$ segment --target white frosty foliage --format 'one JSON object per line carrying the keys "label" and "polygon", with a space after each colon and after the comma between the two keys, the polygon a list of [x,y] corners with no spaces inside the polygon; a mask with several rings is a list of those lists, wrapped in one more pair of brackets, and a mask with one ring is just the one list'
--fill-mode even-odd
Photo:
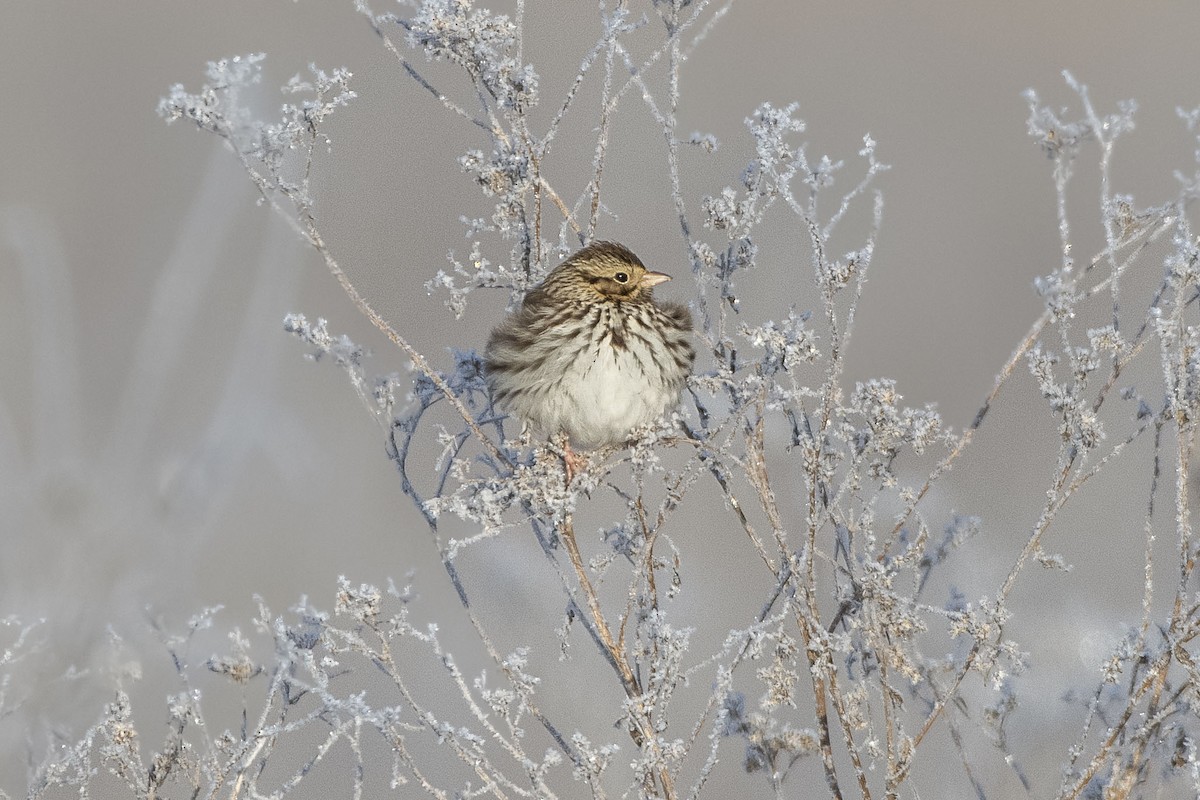
{"label": "white frosty foliage", "polygon": [[[1030,658],[1015,637],[1012,598],[1034,562],[1055,582],[1071,567],[1050,548],[1060,512],[1086,482],[1117,460],[1150,450],[1142,615],[1089,678],[1095,690],[1071,696],[1084,723],[1063,769],[1058,797],[1128,796],[1200,785],[1195,746],[1200,678],[1191,649],[1200,631],[1189,485],[1200,397],[1200,244],[1184,211],[1200,186],[1200,170],[1180,174],[1179,196],[1150,206],[1112,188],[1113,143],[1134,129],[1134,103],[1099,115],[1085,87],[1067,75],[1082,112],[1044,107],[1030,91],[1028,131],[1050,161],[1060,241],[1056,265],[1033,286],[1046,306],[965,431],[950,430],[933,405],[908,407],[894,379],[847,380],[845,358],[881,229],[883,164],[869,134],[849,159],[809,153],[797,105],[760,104],[744,119],[754,154],[743,169],[696,201],[684,192],[682,148],[715,153],[715,137],[678,128],[683,66],[732,6],[701,0],[653,0],[644,10],[601,4],[596,41],[547,115],[529,113],[539,101],[539,75],[525,60],[526,8],[498,15],[465,0],[401,3],[412,15],[376,14],[361,0],[356,5],[402,68],[449,116],[483,137],[457,163],[491,206],[491,216],[460,218],[472,245],[425,284],[460,318],[474,288],[502,289],[514,304],[567,252],[599,235],[614,210],[605,190],[613,113],[645,113],[660,135],[682,255],[691,260],[699,356],[682,408],[635,432],[626,446],[572,453],[560,438],[537,442],[493,405],[477,352],[456,348],[432,361],[419,353],[360,296],[334,258],[311,213],[310,168],[327,116],[352,98],[344,69],[289,81],[279,121],[258,122],[244,96],[261,81],[262,55],[214,62],[199,92],[173,87],[159,109],[168,120],[185,119],[229,142],[266,200],[314,246],[356,305],[399,349],[410,373],[369,377],[366,349],[297,314],[284,321],[312,357],[341,367],[381,429],[403,491],[421,512],[459,606],[453,613],[474,634],[481,663],[465,672],[439,622],[414,623],[415,591],[339,581],[332,614],[302,602],[283,616],[261,606],[249,634],[234,626],[215,654],[196,662],[188,653],[219,612],[208,608],[163,641],[180,673],[163,744],[152,744],[123,687],[85,736],[41,765],[30,798],[87,790],[103,772],[137,796],[160,796],[171,781],[187,796],[283,797],[307,781],[344,781],[351,797],[412,784],[431,797],[729,797],[717,764],[733,756],[747,772],[738,794],[898,797],[918,793],[918,773],[997,795],[981,783],[973,762],[995,758],[1034,794],[1021,762],[1029,743],[1008,740]],[[1023,361],[1058,428],[1053,474],[1024,535],[987,543],[1012,558],[994,591],[975,597],[943,579],[990,528],[978,517],[930,508],[930,489],[970,450],[975,433]],[[560,659],[543,674],[537,638],[501,643],[490,626],[490,585],[463,554],[498,536],[536,543],[561,594]],[[761,279],[759,228],[769,223],[799,234],[795,262],[778,266],[812,307],[746,308],[737,285]],[[591,88],[600,98],[590,173],[576,185],[549,181],[559,126]],[[716,606],[693,561],[705,539],[686,529],[685,504],[705,519],[704,536],[723,536],[745,548],[734,611]],[[1078,260],[1068,187],[1084,153],[1098,150],[1101,198],[1088,212],[1104,231],[1104,249],[1087,262]],[[212,730],[192,678],[199,669],[248,698],[239,730]],[[432,85],[404,53],[454,65],[473,106]],[[597,705],[561,704],[585,660]],[[1121,287],[1145,271],[1160,285],[1147,304],[1129,303]],[[1157,356],[1160,372],[1146,387],[1123,383],[1150,374],[1131,365]],[[27,627],[0,659],[0,669],[20,663]],[[928,741],[952,740],[960,757],[945,763]],[[1159,528],[1173,535],[1175,560],[1164,567]],[[970,751],[969,728],[983,732],[991,749]],[[449,539],[441,527],[448,514],[466,534]],[[3,674],[0,713],[16,703]],[[1179,112],[1196,135],[1200,111]],[[1156,263],[1146,245],[1169,244]]]}
{"label": "white frosty foliage", "polygon": [[514,57],[519,48],[519,32],[516,24],[504,15],[493,15],[485,9],[475,9],[469,0],[427,0],[420,5],[418,13],[405,23],[409,46],[424,49],[428,58],[445,58],[460,66],[482,85],[501,107],[522,110],[537,102],[537,75],[532,66],[519,64]]}
{"label": "white frosty foliage", "polygon": [[320,132],[320,126],[329,116],[357,95],[347,87],[352,73],[342,67],[327,72],[310,63],[311,80],[305,80],[296,74],[281,89],[287,95],[312,95],[295,103],[282,103],[279,120],[272,122],[259,121],[249,109],[244,93],[262,81],[263,53],[208,62],[207,81],[196,93],[188,92],[182,84],[175,84],[159,103],[158,112],[166,121],[188,120],[201,129],[217,134],[237,153],[265,198],[272,200],[276,194],[287,197],[300,208],[311,206],[308,186],[313,147],[318,140],[329,146],[329,140]]}

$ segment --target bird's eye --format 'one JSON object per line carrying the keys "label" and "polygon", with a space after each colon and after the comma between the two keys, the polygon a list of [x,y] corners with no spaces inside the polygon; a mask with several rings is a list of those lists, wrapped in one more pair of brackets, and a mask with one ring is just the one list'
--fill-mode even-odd
{"label": "bird's eye", "polygon": [[619,272],[614,275],[614,279],[619,283],[625,284],[629,279],[628,274],[624,272]]}

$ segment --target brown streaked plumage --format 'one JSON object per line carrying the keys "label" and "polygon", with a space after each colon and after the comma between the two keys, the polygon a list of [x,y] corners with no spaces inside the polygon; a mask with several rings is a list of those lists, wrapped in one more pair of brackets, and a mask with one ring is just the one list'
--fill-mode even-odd
{"label": "brown streaked plumage", "polygon": [[655,303],[651,290],[671,276],[648,270],[629,249],[612,242],[595,242],[572,255],[529,292],[521,307],[492,331],[485,353],[486,376],[497,404],[547,435],[565,433],[576,447],[589,448],[626,443],[634,429],[652,422],[675,405],[693,365],[690,312],[679,303]]}

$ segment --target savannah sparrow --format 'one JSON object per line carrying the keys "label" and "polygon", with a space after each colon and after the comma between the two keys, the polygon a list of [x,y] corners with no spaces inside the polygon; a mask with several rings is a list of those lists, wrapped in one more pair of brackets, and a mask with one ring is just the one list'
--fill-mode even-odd
{"label": "savannah sparrow", "polygon": [[492,331],[485,353],[485,374],[498,404],[546,435],[567,434],[570,444],[585,449],[624,444],[634,429],[652,422],[675,405],[693,364],[691,316],[682,304],[654,302],[652,288],[672,278],[664,273],[649,271],[631,251],[617,243],[595,242],[572,255],[526,295],[522,306]]}

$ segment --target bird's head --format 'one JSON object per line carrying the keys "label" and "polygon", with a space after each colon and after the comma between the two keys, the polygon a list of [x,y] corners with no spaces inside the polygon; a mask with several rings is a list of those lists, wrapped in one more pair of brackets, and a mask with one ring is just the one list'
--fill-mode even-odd
{"label": "bird's head", "polygon": [[594,242],[574,254],[549,274],[543,285],[546,290],[561,293],[574,299],[594,301],[623,302],[649,301],[653,287],[672,278],[667,274],[648,270],[638,257],[622,245],[610,242]]}

